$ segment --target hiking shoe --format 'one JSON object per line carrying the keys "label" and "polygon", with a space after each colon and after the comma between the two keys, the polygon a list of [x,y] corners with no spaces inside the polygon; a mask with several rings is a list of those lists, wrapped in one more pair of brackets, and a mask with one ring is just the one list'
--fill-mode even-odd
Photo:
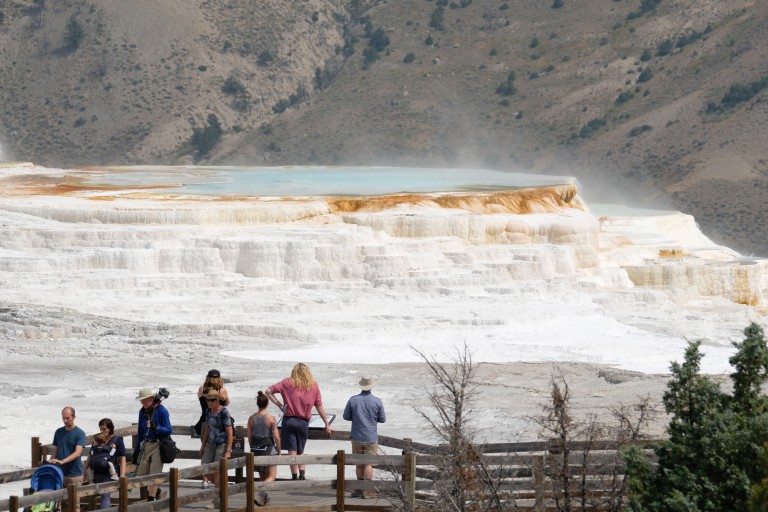
{"label": "hiking shoe", "polygon": [[270,502],[270,498],[267,492],[263,491],[259,491],[261,492],[257,493],[254,499],[254,504],[257,506],[265,506]]}

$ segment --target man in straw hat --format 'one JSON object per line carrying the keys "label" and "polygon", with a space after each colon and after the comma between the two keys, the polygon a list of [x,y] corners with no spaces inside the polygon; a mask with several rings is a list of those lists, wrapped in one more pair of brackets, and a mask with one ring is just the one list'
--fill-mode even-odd
{"label": "man in straw hat", "polygon": [[[383,404],[379,398],[372,395],[370,390],[377,384],[371,375],[363,375],[358,384],[362,391],[357,395],[350,397],[346,405],[343,415],[344,419],[352,422],[351,435],[353,454],[379,454],[378,442],[377,423],[384,423],[386,419]],[[356,465],[356,475],[358,480],[372,480],[373,472],[372,465]],[[352,493],[352,497],[375,497],[375,491],[358,491]]]}
{"label": "man in straw hat", "polygon": [[[151,388],[141,388],[136,398],[142,405],[138,417],[138,444],[140,451],[138,458],[133,458],[138,465],[136,469],[136,476],[142,476],[162,472],[163,466],[159,449],[159,439],[172,435],[172,428],[168,410],[160,403],[161,399],[156,399],[156,395]],[[148,485],[149,496],[148,500],[153,501],[161,498],[161,490],[156,484]]]}

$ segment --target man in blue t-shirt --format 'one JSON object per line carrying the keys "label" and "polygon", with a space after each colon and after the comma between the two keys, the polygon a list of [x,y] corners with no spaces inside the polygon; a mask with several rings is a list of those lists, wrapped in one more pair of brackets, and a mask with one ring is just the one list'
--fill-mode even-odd
{"label": "man in blue t-shirt", "polygon": [[82,483],[83,471],[83,466],[81,457],[83,450],[86,445],[86,435],[84,431],[75,425],[76,414],[73,407],[67,406],[62,411],[62,418],[64,426],[56,430],[53,442],[53,449],[50,457],[49,462],[60,466],[64,474],[65,478],[64,483],[65,487],[71,484],[78,485]]}
{"label": "man in blue t-shirt", "polygon": [[[359,382],[361,393],[353,396],[348,400],[343,415],[344,419],[352,422],[350,437],[354,454],[379,454],[377,423],[384,423],[386,419],[383,403],[379,398],[372,395],[370,390],[377,384],[371,375],[363,375]],[[373,465],[356,465],[356,475],[358,480],[371,480],[373,475]],[[357,491],[352,492],[352,497],[368,497],[372,498],[376,496],[375,491]]]}

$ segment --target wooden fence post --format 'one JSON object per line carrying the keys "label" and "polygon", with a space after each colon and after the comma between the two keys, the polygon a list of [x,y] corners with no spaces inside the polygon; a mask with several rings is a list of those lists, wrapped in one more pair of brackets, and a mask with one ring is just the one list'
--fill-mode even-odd
{"label": "wooden fence post", "polygon": [[17,496],[10,496],[9,499],[9,512],[18,512],[19,508],[19,497]]}
{"label": "wooden fence post", "polygon": [[68,502],[67,504],[69,512],[79,512],[79,499],[76,484],[69,484],[67,488],[68,492]]}
{"label": "wooden fence post", "polygon": [[336,506],[336,512],[345,512],[345,450],[338,450],[336,456],[336,466],[337,472],[336,479],[336,497],[337,501]]}
{"label": "wooden fence post", "polygon": [[128,477],[122,476],[119,480],[118,501],[119,499],[118,506],[119,512],[128,512]]}
{"label": "wooden fence post", "polygon": [[254,501],[255,497],[254,486],[255,473],[254,466],[254,455],[252,451],[245,454],[246,462],[246,512],[253,512],[254,508]]}
{"label": "wooden fence post", "polygon": [[534,506],[534,512],[544,512],[545,508],[544,491],[544,455],[542,455],[533,457],[533,480],[535,501]]}
{"label": "wooden fence post", "polygon": [[222,457],[219,461],[219,508],[220,512],[226,512],[228,508],[228,465],[229,459]]}
{"label": "wooden fence post", "polygon": [[415,455],[411,450],[405,454],[404,473],[403,480],[405,488],[405,495],[407,502],[408,510],[415,510],[416,471],[415,460]]}
{"label": "wooden fence post", "polygon": [[179,472],[178,468],[171,468],[169,474],[169,512],[178,512],[179,508],[178,502],[179,482]]}
{"label": "wooden fence post", "polygon": [[34,468],[40,466],[42,457],[41,448],[39,437],[32,437],[31,442],[31,467]]}

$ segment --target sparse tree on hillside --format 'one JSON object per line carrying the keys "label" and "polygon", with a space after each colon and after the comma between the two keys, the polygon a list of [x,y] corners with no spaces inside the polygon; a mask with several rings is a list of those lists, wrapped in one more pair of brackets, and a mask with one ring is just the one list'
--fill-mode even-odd
{"label": "sparse tree on hillside", "polygon": [[65,27],[64,38],[67,47],[74,49],[77,49],[82,41],[85,35],[83,27],[77,20],[74,14],[68,21]]}
{"label": "sparse tree on hillside", "polygon": [[192,138],[191,136],[190,144],[195,151],[195,159],[200,160],[209,154],[212,149],[220,142],[223,134],[223,130],[217,116],[211,112],[208,116],[207,121],[208,125],[202,128],[194,128]]}

